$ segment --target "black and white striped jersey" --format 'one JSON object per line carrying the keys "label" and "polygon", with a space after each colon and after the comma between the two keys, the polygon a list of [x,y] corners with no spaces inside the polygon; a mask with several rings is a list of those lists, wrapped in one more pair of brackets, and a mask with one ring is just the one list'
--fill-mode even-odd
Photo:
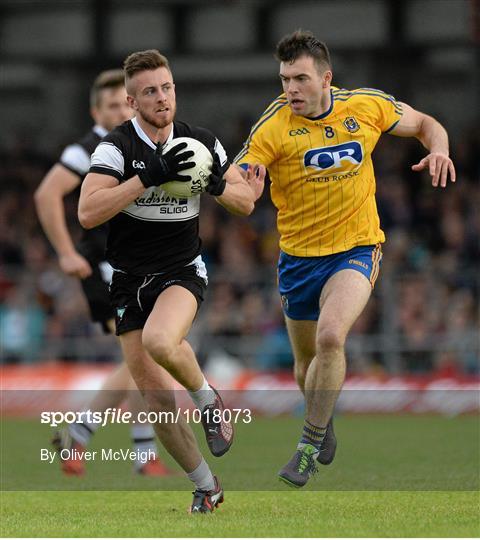
{"label": "black and white striped jersey", "polygon": [[[79,176],[82,183],[90,167],[90,158],[98,144],[107,133],[109,132],[104,128],[96,124],[91,130],[75,143],[66,147],[60,157],[59,163],[73,173]],[[78,250],[93,266],[105,260],[105,249],[108,226],[104,224],[93,229],[83,231]],[[79,191],[77,190],[76,196],[79,197]]]}
{"label": "black and white striped jersey", "polygon": [[[116,269],[136,275],[143,275],[166,272],[191,263],[200,253],[199,223],[200,195],[187,198],[177,198],[166,193],[161,187],[150,187],[109,221],[109,229],[107,243],[107,260]],[[155,148],[155,144],[148,137],[134,118],[117,127],[104,138],[92,155],[90,171],[115,177],[119,182],[123,182],[137,175],[139,170],[144,168]],[[177,137],[192,137],[202,142],[212,153],[216,153],[224,174],[230,165],[223,146],[211,132],[203,128],[193,127],[183,122],[175,121],[167,142]]]}
{"label": "black and white striped jersey", "polygon": [[89,171],[90,165],[90,159],[95,149],[104,136],[108,134],[108,130],[98,125],[96,125],[77,142],[66,147],[59,159],[59,163],[69,170],[83,179]]}

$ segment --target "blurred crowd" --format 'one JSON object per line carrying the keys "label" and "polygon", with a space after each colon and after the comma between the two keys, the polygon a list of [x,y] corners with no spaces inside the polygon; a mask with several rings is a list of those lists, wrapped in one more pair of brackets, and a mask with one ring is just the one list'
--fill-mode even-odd
{"label": "blurred crowd", "polygon": [[[452,154],[457,170],[457,183],[444,189],[433,189],[427,174],[413,173],[410,167],[425,155],[419,142],[383,136],[374,154],[377,182],[377,200],[383,228],[387,235],[381,272],[373,296],[361,318],[356,323],[348,343],[349,370],[353,373],[479,373],[479,332],[480,188],[480,144],[477,131],[473,131],[452,142]],[[53,251],[41,230],[34,209],[33,192],[58,156],[33,152],[31,140],[18,138],[15,144],[0,156],[0,362],[29,363],[52,359],[72,361],[111,361],[120,355],[114,337],[103,335],[101,329],[89,321],[88,309],[77,281],[62,274]],[[191,339],[201,362],[269,370],[291,369],[292,358],[276,287],[276,263],[278,255],[278,237],[275,224],[276,216],[267,189],[249,218],[232,217],[208,195],[202,196],[201,231],[203,254],[210,277],[209,292],[192,331]],[[77,193],[66,199],[67,219],[74,238],[78,238],[80,229],[76,219]],[[246,133],[241,133],[236,141],[225,141],[233,159]]]}

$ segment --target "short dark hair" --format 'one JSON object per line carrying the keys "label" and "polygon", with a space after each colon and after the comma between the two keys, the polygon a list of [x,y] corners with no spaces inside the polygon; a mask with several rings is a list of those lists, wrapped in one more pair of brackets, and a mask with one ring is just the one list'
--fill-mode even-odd
{"label": "short dark hair", "polygon": [[101,72],[95,79],[90,92],[90,103],[92,107],[98,107],[101,101],[100,96],[102,91],[106,89],[123,87],[125,84],[125,77],[122,69],[114,69]]}
{"label": "short dark hair", "polygon": [[171,72],[168,59],[157,50],[155,49],[148,49],[150,50],[141,51],[130,54],[124,61],[124,67],[125,79],[127,83],[134,75],[140,72],[150,70],[154,70],[161,67],[165,67]]}
{"label": "short dark hair", "polygon": [[299,29],[292,33],[283,37],[277,44],[275,56],[278,61],[283,62],[293,62],[298,58],[302,56],[311,56],[315,61],[318,68],[324,68],[331,69],[332,66],[329,51],[325,43],[319,40],[309,31]]}

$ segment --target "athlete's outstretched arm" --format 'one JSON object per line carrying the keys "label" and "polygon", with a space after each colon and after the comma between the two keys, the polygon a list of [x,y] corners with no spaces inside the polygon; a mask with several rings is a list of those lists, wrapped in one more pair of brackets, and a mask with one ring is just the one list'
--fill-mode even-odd
{"label": "athlete's outstretched arm", "polygon": [[82,279],[91,275],[92,271],[91,267],[87,260],[75,249],[73,241],[67,227],[65,215],[64,197],[73,191],[80,183],[80,177],[58,162],[52,168],[43,179],[34,194],[34,199],[38,217],[44,231],[57,254],[60,267],[65,274],[76,276]]}
{"label": "athlete's outstretched arm", "polygon": [[[254,208],[255,194],[248,181],[248,177],[244,179],[240,173],[234,165],[230,165],[224,175],[226,182],[225,190],[221,196],[216,197],[216,200],[230,212],[237,215],[250,215]],[[262,178],[258,181],[264,181],[264,173]]]}
{"label": "athlete's outstretched arm", "polygon": [[402,103],[403,114],[400,120],[394,128],[389,133],[395,135],[405,137],[416,137],[430,153],[418,163],[412,166],[413,171],[420,171],[428,168],[430,174],[432,178],[432,184],[435,188],[440,184],[441,187],[446,187],[448,176],[449,174],[451,182],[455,182],[456,176],[455,169],[452,161],[449,157],[449,145],[447,132],[440,123],[430,116],[415,110],[407,104]]}
{"label": "athlete's outstretched arm", "polygon": [[80,223],[84,228],[89,229],[93,228],[107,221],[117,214],[132,202],[145,191],[145,187],[138,176],[133,177],[126,181],[120,184],[118,180],[112,176],[96,173],[89,173],[83,182],[80,197],[78,211],[78,216]]}

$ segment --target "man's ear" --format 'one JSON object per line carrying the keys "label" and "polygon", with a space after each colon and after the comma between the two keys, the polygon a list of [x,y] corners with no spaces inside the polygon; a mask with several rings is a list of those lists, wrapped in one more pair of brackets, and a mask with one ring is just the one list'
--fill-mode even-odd
{"label": "man's ear", "polygon": [[322,86],[323,88],[327,88],[331,83],[333,76],[332,72],[330,70],[326,70],[323,76],[323,82]]}
{"label": "man's ear", "polygon": [[99,115],[97,107],[91,107],[90,110],[90,114],[96,124],[98,124]]}
{"label": "man's ear", "polygon": [[127,102],[130,107],[134,110],[138,110],[138,106],[135,98],[127,94]]}

